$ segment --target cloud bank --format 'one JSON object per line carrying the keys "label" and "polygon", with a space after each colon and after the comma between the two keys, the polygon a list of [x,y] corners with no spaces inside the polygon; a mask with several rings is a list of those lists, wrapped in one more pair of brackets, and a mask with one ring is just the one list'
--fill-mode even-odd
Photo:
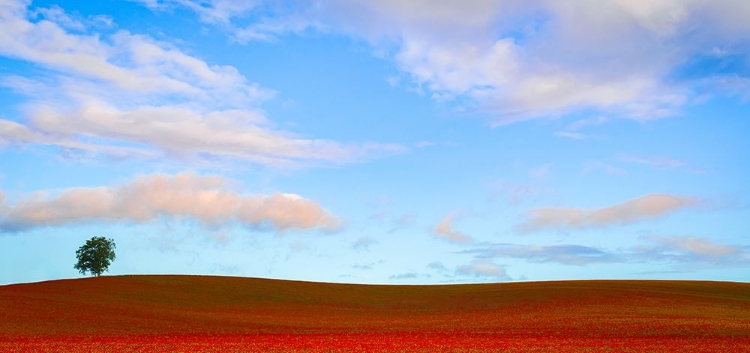
{"label": "cloud bank", "polygon": [[659,217],[679,210],[688,208],[697,205],[697,200],[693,198],[666,194],[650,194],[608,207],[593,209],[559,208],[545,208],[533,209],[527,212],[528,220],[520,225],[519,229],[526,231],[533,231],[547,228],[560,229],[579,229],[605,227],[613,225],[634,223],[642,220]]}
{"label": "cloud bank", "polygon": [[322,208],[319,204],[295,194],[251,195],[240,194],[229,188],[231,181],[217,176],[201,176],[184,173],[173,175],[156,174],[138,177],[128,183],[113,187],[76,188],[66,189],[58,193],[38,192],[31,194],[12,204],[0,203],[0,229],[7,231],[18,231],[47,226],[57,226],[88,222],[120,222],[145,223],[164,218],[193,220],[208,226],[216,226],[229,223],[236,223],[255,228],[268,227],[277,231],[318,229],[329,231],[337,230],[340,226],[339,219]]}
{"label": "cloud bank", "polygon": [[[296,2],[294,6],[281,7],[262,1],[243,2],[241,7],[228,0],[141,0],[154,9],[175,6],[191,8],[207,23],[222,25],[237,42],[278,40],[287,34],[303,34],[308,31],[343,34],[370,42],[378,53],[385,53],[409,79],[414,89],[430,94],[437,100],[445,101],[458,97],[469,97],[478,103],[479,109],[494,116],[493,123],[499,125],[548,116],[557,116],[584,109],[593,109],[637,120],[654,119],[677,114],[684,105],[702,94],[720,91],[750,95],[750,79],[746,74],[748,67],[747,34],[750,30],[750,4],[740,1],[680,1],[666,0],[644,1],[578,1],[573,3],[543,0],[519,1],[354,1],[344,0]],[[701,68],[699,76],[687,74],[693,66]],[[582,138],[586,135],[566,133],[567,137]],[[738,68],[728,73],[726,67]]]}

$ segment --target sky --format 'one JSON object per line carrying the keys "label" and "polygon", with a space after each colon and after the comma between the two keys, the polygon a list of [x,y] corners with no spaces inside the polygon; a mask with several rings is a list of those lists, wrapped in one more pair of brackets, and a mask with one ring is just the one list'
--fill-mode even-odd
{"label": "sky", "polygon": [[362,0],[299,1],[223,0],[42,1],[0,0],[0,284],[84,277],[74,269],[76,249],[94,235],[114,239],[117,257],[107,274],[186,274],[240,276],[343,283],[426,284],[591,279],[664,279],[750,281],[750,20],[750,2],[739,0],[430,1]]}

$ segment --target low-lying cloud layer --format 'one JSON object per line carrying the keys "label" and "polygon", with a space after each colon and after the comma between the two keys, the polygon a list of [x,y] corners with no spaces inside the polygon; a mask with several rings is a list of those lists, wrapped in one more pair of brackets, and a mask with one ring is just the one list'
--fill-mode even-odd
{"label": "low-lying cloud layer", "polygon": [[750,266],[750,247],[746,246],[720,244],[710,239],[690,236],[652,236],[643,238],[644,243],[634,247],[619,249],[609,249],[570,244],[554,245],[486,244],[477,248],[461,251],[464,254],[473,254],[478,261],[487,261],[498,258],[508,258],[519,259],[534,263],[556,263],[566,265],[584,266],[595,263],[668,263],[676,266],[689,265],[697,267],[741,267]]}
{"label": "low-lying cloud layer", "polygon": [[698,203],[695,198],[665,194],[650,194],[607,207],[592,209],[562,208],[540,208],[527,211],[528,220],[520,225],[519,229],[526,231],[533,231],[546,228],[561,229],[578,229],[604,227],[619,224],[625,224],[637,222],[646,219],[658,217],[683,209],[694,206]]}
{"label": "low-lying cloud layer", "polygon": [[591,263],[621,262],[622,258],[604,250],[586,246],[566,244],[567,245],[550,245],[546,246],[502,244],[484,248],[468,250],[463,253],[475,254],[479,259],[502,258],[512,258],[523,259],[531,262],[544,263],[548,262],[569,265],[585,265]]}
{"label": "low-lying cloud layer", "polygon": [[7,204],[0,197],[0,229],[7,231],[17,231],[46,226],[55,226],[87,222],[123,222],[143,223],[165,218],[194,220],[208,226],[216,226],[228,223],[237,223],[255,228],[269,227],[277,231],[292,229],[307,230],[317,228],[327,231],[334,231],[340,227],[339,219],[325,210],[315,202],[294,194],[252,195],[241,194],[229,188],[231,182],[219,176],[201,176],[190,174],[167,175],[155,174],[136,178],[128,183],[113,187],[73,188],[64,190],[58,193],[42,192],[33,193],[12,204]]}

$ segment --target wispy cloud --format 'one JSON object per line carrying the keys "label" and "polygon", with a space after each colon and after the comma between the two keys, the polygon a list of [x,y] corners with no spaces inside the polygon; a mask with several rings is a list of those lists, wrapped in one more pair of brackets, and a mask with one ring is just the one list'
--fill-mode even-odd
{"label": "wispy cloud", "polygon": [[518,226],[520,230],[527,231],[532,231],[546,228],[563,229],[578,229],[604,227],[619,224],[627,224],[658,217],[663,216],[669,213],[695,206],[697,202],[696,198],[665,194],[650,194],[610,206],[601,208],[589,209],[567,208],[560,207],[554,208],[543,208],[533,209],[527,212],[527,221]]}
{"label": "wispy cloud", "polygon": [[427,268],[437,272],[442,273],[446,272],[449,270],[440,262],[433,262],[429,264],[428,263]]}
{"label": "wispy cloud", "polygon": [[626,155],[621,158],[625,161],[640,164],[648,165],[657,168],[661,169],[672,168],[680,167],[686,164],[684,161],[671,157],[663,156],[651,156],[643,157],[630,155]]}
{"label": "wispy cloud", "polygon": [[397,231],[401,229],[407,228],[411,226],[415,223],[416,217],[414,213],[406,213],[392,220],[392,228],[387,233],[392,233]]}
{"label": "wispy cloud", "polygon": [[390,234],[413,225],[416,220],[416,216],[413,212],[409,212],[398,215],[391,210],[386,208],[382,208],[370,214],[368,219],[376,221],[381,224],[388,223],[390,228],[385,232]]}
{"label": "wispy cloud", "polygon": [[609,175],[627,175],[627,172],[624,170],[607,163],[599,161],[586,161],[583,166],[581,174],[588,174],[595,171],[602,171]]}
{"label": "wispy cloud", "polygon": [[262,1],[246,1],[224,0],[210,0],[206,1],[188,0],[135,0],[153,9],[163,9],[178,5],[187,7],[199,14],[203,21],[211,23],[227,23],[232,17],[255,10],[262,5]]}
{"label": "wispy cloud", "polygon": [[423,148],[432,147],[438,145],[436,142],[428,141],[418,141],[415,145],[416,148]]}
{"label": "wispy cloud", "polygon": [[511,182],[507,180],[498,180],[488,184],[487,186],[493,194],[492,197],[500,197],[507,198],[508,201],[513,204],[518,204],[531,198],[544,194],[550,194],[555,192],[555,190],[530,184],[520,184]]}
{"label": "wispy cloud", "polygon": [[603,116],[596,116],[594,117],[577,120],[567,126],[564,130],[555,132],[554,135],[560,137],[575,139],[586,139],[594,137],[594,135],[589,134],[581,132],[580,130],[588,126],[601,125],[608,121],[609,119]]}
{"label": "wispy cloud", "polygon": [[587,139],[591,137],[592,136],[584,133],[567,131],[557,131],[553,133],[555,136],[560,137],[572,139]]}
{"label": "wispy cloud", "polygon": [[369,251],[370,247],[371,246],[379,243],[377,241],[370,237],[363,237],[358,239],[353,243],[352,244],[352,249],[360,251]]}
{"label": "wispy cloud", "polygon": [[480,278],[489,278],[499,280],[511,280],[510,276],[507,275],[504,268],[488,260],[475,260],[471,264],[458,266],[455,271],[455,275],[462,276]]}
{"label": "wispy cloud", "polygon": [[376,266],[381,264],[385,261],[382,260],[377,261],[365,264],[361,264],[353,265],[352,268],[358,270],[371,270]]}
{"label": "wispy cloud", "polygon": [[473,240],[467,235],[459,231],[454,230],[452,224],[454,215],[450,214],[442,219],[433,229],[434,234],[438,237],[445,240],[456,243],[468,243]]}
{"label": "wispy cloud", "polygon": [[592,263],[599,263],[622,262],[623,258],[604,250],[587,246],[567,244],[565,245],[549,245],[545,246],[529,245],[495,244],[480,248],[463,251],[461,253],[473,254],[480,259],[503,258],[516,258],[539,263],[557,263],[561,264],[582,266]]}
{"label": "wispy cloud", "polygon": [[552,165],[551,163],[547,163],[532,169],[529,172],[529,177],[530,177],[537,180],[541,180],[549,178],[551,175]]}
{"label": "wispy cloud", "polygon": [[413,225],[415,221],[416,217],[413,213],[408,213],[400,216],[393,221],[394,225],[395,226],[400,228],[403,227],[407,227]]}
{"label": "wispy cloud", "polygon": [[578,131],[586,127],[593,126],[601,125],[609,121],[608,117],[602,116],[596,116],[577,120],[571,123],[567,128],[567,130],[572,131]]}
{"label": "wispy cloud", "polygon": [[292,229],[320,229],[332,232],[340,227],[339,219],[325,210],[315,202],[294,194],[250,195],[240,194],[229,187],[232,182],[219,176],[203,176],[184,173],[175,175],[156,174],[138,177],[127,183],[112,187],[71,188],[56,192],[41,191],[29,195],[12,204],[0,203],[0,228],[7,231],[17,231],[38,227],[63,225],[87,222],[125,222],[140,223],[151,222],[161,218],[194,220],[208,226],[217,226],[229,223],[236,223],[256,228],[268,227],[277,231]]}
{"label": "wispy cloud", "polygon": [[409,280],[421,278],[423,277],[426,278],[432,277],[428,274],[421,274],[414,272],[404,272],[406,273],[402,273],[394,275],[389,276],[389,280]]}

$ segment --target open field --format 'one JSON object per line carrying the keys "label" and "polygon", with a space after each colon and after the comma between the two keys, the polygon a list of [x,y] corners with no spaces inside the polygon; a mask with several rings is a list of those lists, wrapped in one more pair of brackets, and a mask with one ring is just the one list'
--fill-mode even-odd
{"label": "open field", "polygon": [[330,351],[557,351],[750,352],[750,283],[675,281],[575,281],[426,286],[383,286],[330,284],[228,277],[186,276],[116,276],[0,286],[0,351],[279,351],[325,352]]}

